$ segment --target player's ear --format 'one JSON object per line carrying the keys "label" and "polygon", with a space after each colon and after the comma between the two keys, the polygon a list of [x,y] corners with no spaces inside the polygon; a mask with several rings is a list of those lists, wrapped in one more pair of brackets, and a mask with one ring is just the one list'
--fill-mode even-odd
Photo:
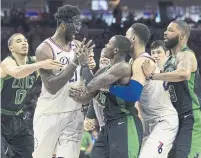
{"label": "player's ear", "polygon": [[15,52],[14,51],[14,50],[13,46],[10,46],[8,47],[11,53]]}
{"label": "player's ear", "polygon": [[133,43],[136,41],[136,37],[134,36],[133,35],[132,42]]}
{"label": "player's ear", "polygon": [[186,34],[184,33],[186,32],[182,32],[180,36],[180,40],[183,40],[184,39]]}
{"label": "player's ear", "polygon": [[60,26],[64,31],[66,28],[66,24],[63,22],[61,22]]}
{"label": "player's ear", "polygon": [[114,50],[114,54],[118,53],[119,52],[119,48],[115,48]]}

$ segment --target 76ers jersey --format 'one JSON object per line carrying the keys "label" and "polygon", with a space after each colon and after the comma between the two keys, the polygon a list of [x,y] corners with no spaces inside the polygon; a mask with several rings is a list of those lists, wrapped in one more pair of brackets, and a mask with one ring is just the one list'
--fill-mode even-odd
{"label": "76ers jersey", "polygon": [[[36,115],[44,114],[59,113],[72,111],[77,110],[81,108],[81,104],[76,102],[71,98],[69,96],[69,90],[72,85],[79,84],[80,80],[80,66],[78,66],[74,73],[74,75],[70,81],[67,81],[65,85],[54,95],[50,94],[46,89],[43,83],[42,84],[41,94],[40,95],[38,99],[37,106],[35,112]],[[46,43],[52,50],[54,60],[55,60],[63,64],[65,66],[61,69],[55,70],[52,71],[55,76],[60,74],[66,67],[67,65],[71,63],[74,58],[74,54],[75,44],[74,42],[71,42],[71,46],[69,50],[70,51],[65,51],[50,38],[45,40],[43,43]]]}
{"label": "76ers jersey", "polygon": [[[140,109],[143,120],[147,120],[154,119],[164,116],[171,115],[178,115],[176,110],[173,106],[170,99],[170,95],[168,90],[166,82],[157,80],[147,80],[143,88],[139,103],[140,103]],[[151,58],[151,57],[148,53],[144,53],[140,56],[148,57],[146,58]],[[160,72],[159,68],[156,68],[155,73],[160,73]]]}

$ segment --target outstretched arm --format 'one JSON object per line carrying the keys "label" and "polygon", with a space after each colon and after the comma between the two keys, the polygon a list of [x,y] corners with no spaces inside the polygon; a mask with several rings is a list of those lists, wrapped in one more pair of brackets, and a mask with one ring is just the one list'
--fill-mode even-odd
{"label": "outstretched arm", "polygon": [[125,77],[129,77],[131,73],[131,68],[129,64],[125,63],[118,63],[110,68],[107,72],[103,72],[106,68],[101,69],[97,72],[95,76],[89,83],[86,87],[86,89],[84,88],[85,90],[77,88],[75,89],[71,88],[72,90],[70,94],[71,97],[76,101],[78,101],[84,104],[89,103],[92,98],[97,94],[100,89],[108,86],[112,84],[120,79]]}
{"label": "outstretched arm", "polygon": [[186,80],[189,80],[191,75],[191,72],[195,72],[196,70],[196,68],[194,68],[194,65],[192,61],[195,61],[196,64],[196,60],[194,54],[191,52],[187,51],[185,52],[178,53],[177,58],[177,69],[175,71],[162,73],[150,74],[149,70],[146,70],[149,68],[149,64],[147,63],[145,63],[143,67],[145,72],[146,76],[153,80],[161,80],[169,82],[178,82]]}
{"label": "outstretched arm", "polygon": [[[81,83],[80,85],[75,87],[71,87],[71,89],[69,91],[69,96],[74,99],[74,101],[84,104],[84,105],[89,103],[94,97],[95,96],[97,95],[98,91],[92,92],[91,93],[87,93],[86,88],[86,81],[85,79],[85,84],[83,80],[81,80],[80,83]],[[99,69],[96,73],[95,76],[97,76],[105,71],[105,68],[101,68],[103,69]],[[94,78],[93,74],[90,80]],[[86,69],[89,69],[89,67],[86,67]],[[90,70],[89,73],[91,74]]]}
{"label": "outstretched arm", "polygon": [[52,60],[51,59],[35,63],[31,64],[20,65],[17,65],[16,61],[15,61],[11,58],[6,58],[1,64],[1,68],[6,75],[9,75],[17,79],[23,78],[31,74],[35,71],[39,70],[40,68],[51,69],[57,68],[61,68],[62,66],[61,64]]}
{"label": "outstretched arm", "polygon": [[119,63],[114,65],[109,69],[109,70],[101,74],[94,78],[88,83],[86,87],[88,93],[93,92],[94,92],[100,89],[108,86],[112,84],[122,78],[129,77],[131,74],[131,68],[129,64],[125,63]]}
{"label": "outstretched arm", "polygon": [[141,67],[142,64],[145,59],[146,58],[142,57],[135,60],[132,66],[132,72],[133,74],[131,78],[128,86],[118,86],[114,85],[110,86],[110,87],[109,91],[113,94],[121,98],[126,101],[131,102],[135,102],[139,100],[140,98],[141,93],[146,80],[146,78]]}

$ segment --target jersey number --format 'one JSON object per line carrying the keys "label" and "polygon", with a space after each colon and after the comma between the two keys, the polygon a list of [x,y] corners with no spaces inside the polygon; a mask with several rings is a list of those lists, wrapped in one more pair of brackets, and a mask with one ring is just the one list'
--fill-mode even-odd
{"label": "jersey number", "polygon": [[177,102],[177,97],[175,91],[175,89],[173,85],[168,85],[168,82],[164,81],[163,86],[165,91],[169,90],[170,97],[172,102]]}
{"label": "jersey number", "polygon": [[26,90],[18,89],[16,92],[15,100],[15,104],[17,104],[17,105],[22,103],[24,99],[26,96],[27,91]]}
{"label": "jersey number", "polygon": [[106,100],[106,96],[102,93],[100,91],[98,98],[98,99],[102,105],[104,105]]}
{"label": "jersey number", "polygon": [[68,82],[76,82],[77,80],[77,70],[75,70],[73,78]]}

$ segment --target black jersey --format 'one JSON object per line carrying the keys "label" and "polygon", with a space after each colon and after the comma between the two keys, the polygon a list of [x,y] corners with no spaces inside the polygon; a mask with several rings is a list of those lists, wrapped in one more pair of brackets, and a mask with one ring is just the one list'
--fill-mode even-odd
{"label": "black jersey", "polygon": [[[96,99],[100,104],[101,105],[105,107],[104,110],[104,116],[106,120],[111,120],[121,118],[125,116],[133,114],[137,115],[137,109],[135,107],[135,103],[127,102],[120,98],[108,92],[104,92],[100,91],[96,97]],[[106,71],[112,66],[107,66],[109,67],[104,70]],[[113,83],[116,85],[119,83]]]}

